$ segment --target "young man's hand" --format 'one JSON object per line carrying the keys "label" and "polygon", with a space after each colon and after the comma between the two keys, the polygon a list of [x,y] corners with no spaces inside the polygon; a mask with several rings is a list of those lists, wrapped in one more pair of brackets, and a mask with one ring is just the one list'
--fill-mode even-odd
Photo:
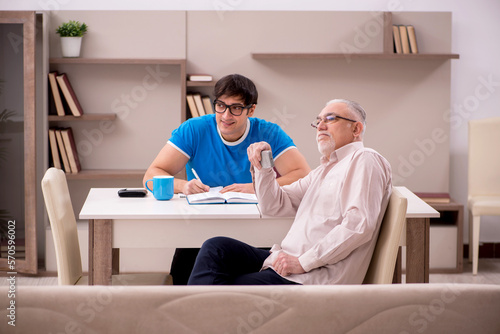
{"label": "young man's hand", "polygon": [[210,187],[204,184],[198,180],[197,179],[193,179],[185,183],[182,189],[182,193],[186,195],[194,194],[198,193],[207,192],[210,190]]}

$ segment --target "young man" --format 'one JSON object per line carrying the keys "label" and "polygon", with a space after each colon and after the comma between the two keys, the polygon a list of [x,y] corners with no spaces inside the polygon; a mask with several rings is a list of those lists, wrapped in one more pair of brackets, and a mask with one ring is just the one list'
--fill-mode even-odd
{"label": "young man", "polygon": [[[261,141],[269,142],[273,150],[276,170],[280,175],[278,182],[283,185],[291,183],[306,175],[310,169],[305,159],[295,146],[292,140],[278,125],[253,117],[256,109],[258,94],[254,83],[246,77],[237,74],[233,74],[222,78],[217,83],[214,90],[214,114],[189,119],[173,132],[171,137],[147,170],[144,177],[144,182],[156,175],[174,175],[186,168],[188,180],[174,179],[174,192],[181,192],[185,194],[190,194],[208,191],[210,186],[224,186],[222,192],[235,191],[253,193],[253,189],[249,163],[246,151],[250,144]],[[191,171],[193,167],[200,178],[201,182],[195,178]]]}
{"label": "young man", "polygon": [[370,262],[377,238],[379,229],[392,189],[391,169],[389,163],[376,151],[364,147],[363,141],[366,113],[357,103],[346,100],[331,100],[312,124],[317,130],[317,145],[322,156],[320,165],[305,177],[289,185],[281,186],[275,181],[275,174],[271,168],[262,168],[260,164],[260,151],[270,149],[268,142],[255,143],[248,148],[248,156],[253,168],[256,192],[261,210],[267,215],[280,216],[295,215],[294,223],[280,245],[274,245],[270,252],[250,246],[237,240],[221,237],[210,239],[204,243],[198,256],[188,284],[232,284],[241,285],[264,284],[361,284]]}
{"label": "young man", "polygon": [[[306,175],[310,169],[304,157],[295,146],[291,138],[277,125],[254,117],[258,96],[257,89],[251,80],[241,75],[233,74],[224,77],[217,82],[214,89],[214,114],[189,119],[173,132],[171,137],[145,173],[143,182],[157,175],[174,175],[186,168],[188,180],[174,179],[174,192],[178,193],[191,194],[209,191],[209,187],[223,186],[222,192],[232,191],[254,193],[250,170],[250,163],[247,157],[247,149],[250,144],[262,141],[268,142],[273,150],[276,170],[281,175],[277,180],[281,185],[289,184]],[[171,271],[175,284],[186,283],[196,256],[197,250],[185,250],[195,255],[180,257],[180,253],[177,249]],[[187,267],[179,272],[176,268],[178,264]],[[199,176],[199,181],[192,173],[193,168]]]}

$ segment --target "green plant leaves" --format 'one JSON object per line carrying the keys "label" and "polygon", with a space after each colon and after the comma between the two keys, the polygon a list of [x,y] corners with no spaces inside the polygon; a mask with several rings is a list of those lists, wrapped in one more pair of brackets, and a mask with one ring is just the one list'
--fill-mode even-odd
{"label": "green plant leaves", "polygon": [[87,31],[88,27],[85,23],[81,23],[78,21],[70,20],[70,21],[63,23],[56,29],[56,33],[57,33],[62,37],[82,37]]}

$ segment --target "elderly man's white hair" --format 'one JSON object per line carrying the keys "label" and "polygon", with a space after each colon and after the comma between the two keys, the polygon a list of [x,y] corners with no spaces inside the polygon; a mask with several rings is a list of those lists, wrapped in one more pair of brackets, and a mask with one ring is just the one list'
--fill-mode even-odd
{"label": "elderly man's white hair", "polygon": [[332,99],[326,103],[326,107],[327,106],[334,103],[342,103],[346,104],[353,117],[354,117],[359,121],[363,123],[363,124],[365,128],[366,118],[366,113],[364,109],[356,102],[350,100],[344,99]]}

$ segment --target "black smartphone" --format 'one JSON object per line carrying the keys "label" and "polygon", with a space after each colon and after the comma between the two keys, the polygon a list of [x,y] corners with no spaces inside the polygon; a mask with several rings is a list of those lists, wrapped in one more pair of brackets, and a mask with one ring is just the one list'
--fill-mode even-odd
{"label": "black smartphone", "polygon": [[147,193],[147,191],[146,189],[138,188],[129,189],[125,188],[126,189],[121,189],[118,191],[118,195],[121,197],[145,197]]}

